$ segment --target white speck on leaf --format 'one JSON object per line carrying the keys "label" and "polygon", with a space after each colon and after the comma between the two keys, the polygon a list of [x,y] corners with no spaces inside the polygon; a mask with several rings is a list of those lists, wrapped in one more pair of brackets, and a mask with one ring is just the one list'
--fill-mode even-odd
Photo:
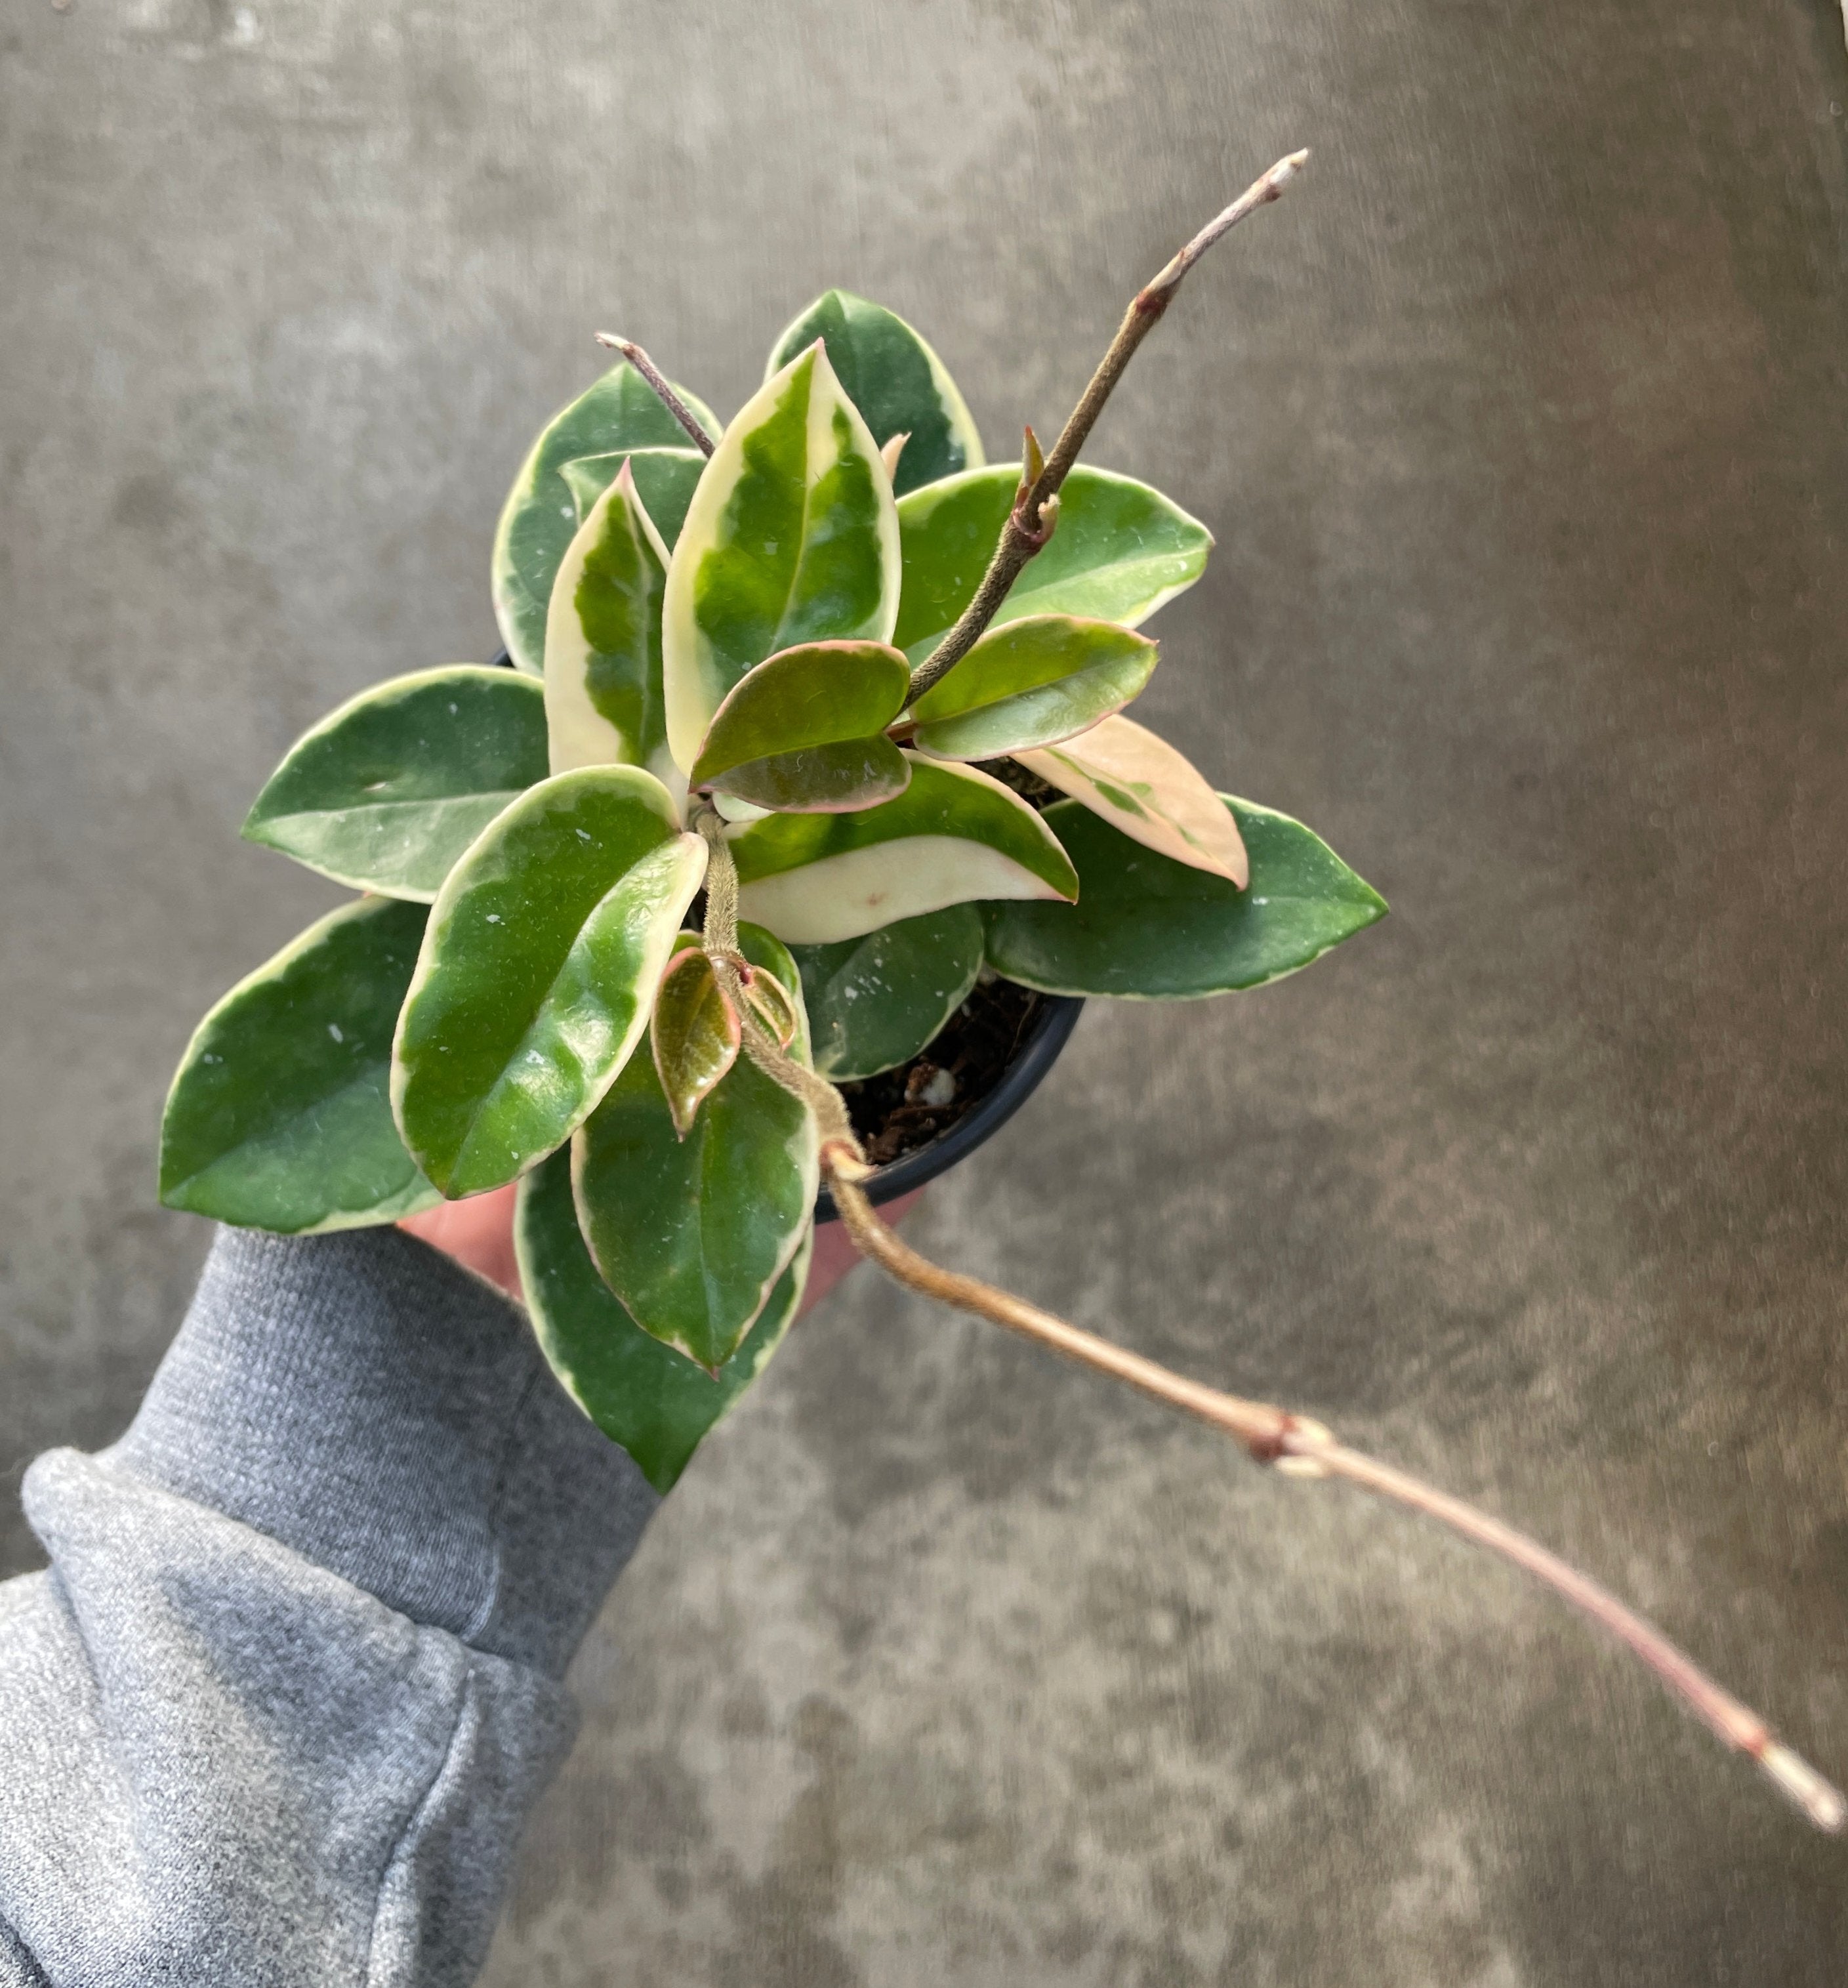
{"label": "white speck on leaf", "polygon": [[502,921],[501,915],[498,914],[488,914],[485,915],[487,922],[498,925]]}
{"label": "white speck on leaf", "polygon": [[343,1043],[344,1040],[343,1033],[337,1023],[329,1022],[327,1026],[329,1034],[336,1043]]}

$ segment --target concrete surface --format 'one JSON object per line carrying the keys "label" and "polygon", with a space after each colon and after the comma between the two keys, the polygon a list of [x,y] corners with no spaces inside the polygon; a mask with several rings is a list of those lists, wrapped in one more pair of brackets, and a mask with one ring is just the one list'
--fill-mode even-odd
{"label": "concrete surface", "polygon": [[[1216,1005],[1093,1009],[1042,1099],[927,1205],[919,1240],[1198,1373],[1302,1405],[1538,1530],[1644,1604],[1836,1770],[1848,1770],[1848,1368],[1844,1368],[1848,456],[1843,394],[1848,66],[1826,0],[1404,0],[1307,8],[1276,0],[380,5],[355,0],[19,0],[0,27],[5,912],[0,1010],[5,1210],[0,1446],[9,1482],[41,1445],[106,1440],[125,1420],[183,1303],[204,1233],[153,1204],[153,1140],[166,1076],[203,1006],[335,895],[234,833],[251,793],[299,728],[383,674],[491,650],[485,561],[494,513],[530,431],[593,370],[593,328],[625,329],[728,409],[795,308],[838,281],[914,314],[953,366],[997,453],[1022,418],[1054,427],[1137,282],[1252,173],[1299,142],[1319,148],[1302,185],[1218,255],[1149,347],[1097,438],[1095,460],[1154,475],[1220,532],[1208,580],[1167,615],[1152,716],[1232,788],[1306,816],[1393,899],[1395,918],[1297,981]],[[1848,1927],[1848,1866],[1552,1604],[1421,1527],[1346,1494],[1266,1480],[1210,1438],[968,1324],[891,1298],[863,1272],[795,1341],[658,1520],[581,1662],[585,1737],[534,1827],[491,1983],[777,1988],[1394,1983],[1475,1988],[1838,1983]],[[35,1550],[9,1510],[11,1565]]]}

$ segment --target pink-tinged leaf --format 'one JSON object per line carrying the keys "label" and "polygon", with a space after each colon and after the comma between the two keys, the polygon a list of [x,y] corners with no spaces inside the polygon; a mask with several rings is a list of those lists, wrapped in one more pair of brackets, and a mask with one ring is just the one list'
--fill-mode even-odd
{"label": "pink-tinged leaf", "polygon": [[742,1038],[740,1019],[714,975],[711,962],[702,951],[689,948],[672,958],[660,984],[651,1019],[651,1039],[656,1070],[677,1135],[684,1140],[691,1129],[700,1106],[735,1063]]}
{"label": "pink-tinged leaf", "polygon": [[1019,762],[1140,844],[1187,865],[1221,875],[1243,890],[1250,879],[1247,853],[1233,817],[1208,782],[1183,755],[1154,733],[1120,715],[1111,715],[1079,735],[1057,746],[1016,753]]}
{"label": "pink-tinged leaf", "polygon": [[754,1016],[785,1049],[795,1040],[799,1021],[792,996],[771,973],[754,968],[746,969],[743,975],[745,998]]}

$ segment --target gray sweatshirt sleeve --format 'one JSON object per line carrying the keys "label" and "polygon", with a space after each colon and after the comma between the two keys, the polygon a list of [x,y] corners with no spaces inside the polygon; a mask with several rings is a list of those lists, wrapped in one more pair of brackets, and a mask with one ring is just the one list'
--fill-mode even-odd
{"label": "gray sweatshirt sleeve", "polygon": [[187,1320],[127,1435],[98,1456],[51,1452],[28,1472],[24,1497],[50,1568],[0,1587],[0,1984],[93,1988],[461,1985],[485,1956],[521,1821],[569,1742],[573,1716],[560,1681],[566,1663],[657,1502],[631,1462],[581,1416],[545,1369],[520,1311],[491,1287],[409,1236],[382,1229],[306,1239],[221,1232]]}

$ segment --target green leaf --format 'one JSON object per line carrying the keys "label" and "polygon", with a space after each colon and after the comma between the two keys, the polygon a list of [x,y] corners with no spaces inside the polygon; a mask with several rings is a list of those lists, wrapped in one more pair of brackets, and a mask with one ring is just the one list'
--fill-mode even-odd
{"label": "green leaf", "polygon": [[865,423],[843,394],[819,342],[768,381],[737,417],[704,472],[669,566],[662,633],[668,735],[676,762],[690,770],[721,702],[748,671],[783,649],[829,639],[888,641],[897,608],[899,535],[889,479]]}
{"label": "green leaf", "polygon": [[429,904],[455,861],[491,820],[546,771],[544,701],[537,685],[507,671],[459,664],[397,678],[360,694],[302,735],[259,794],[241,830],[246,839],[279,849],[319,873],[357,888]]}
{"label": "green leaf", "polygon": [[1124,998],[1187,999],[1255,986],[1294,972],[1386,914],[1385,901],[1302,823],[1257,805],[1222,796],[1235,818],[1250,858],[1251,886],[1242,892],[1223,877],[1174,861],[1126,837],[1074,801],[1056,803],[1046,813],[1077,865],[1083,888],[1075,906],[996,904],[985,907],[988,959],[1002,975],[1046,992]]}
{"label": "green leaf", "polygon": [[895,435],[907,434],[895,485],[900,494],[985,462],[974,420],[948,373],[933,350],[910,325],[890,311],[846,292],[833,289],[815,301],[779,337],[766,368],[766,378],[775,374],[819,337],[823,340],[833,370],[881,448]]}
{"label": "green leaf", "polygon": [[1136,840],[1179,862],[1215,872],[1242,889],[1249,879],[1248,859],[1233,817],[1207,780],[1178,751],[1154,733],[1121,716],[1112,716],[1063,745],[1018,753],[1019,762]]}
{"label": "green leaf", "polygon": [[[711,1371],[731,1358],[809,1232],[819,1180],[818,1143],[813,1117],[805,1106],[741,1057],[705,1100],[684,1140],[679,1138],[651,1058],[634,1057],[573,1141],[573,1170],[580,1225],[600,1271],[640,1327]],[[796,993],[800,977],[785,951],[766,933],[741,925],[741,950]],[[792,1053],[808,1061],[806,1029],[799,1033]]]}
{"label": "green leaf", "polygon": [[618,451],[578,458],[562,465],[560,473],[573,495],[580,526],[596,501],[615,479],[625,462],[630,465],[637,494],[665,546],[671,550],[676,542],[707,458],[691,446]]}
{"label": "green leaf", "polygon": [[602,763],[644,766],[674,789],[681,784],[666,746],[660,647],[660,614],[667,556],[637,493],[627,462],[591,510],[560,561],[547,623],[544,698],[552,772]]}
{"label": "green leaf", "polygon": [[[555,416],[539,435],[512,485],[497,526],[492,561],[493,599],[500,631],[516,666],[532,674],[541,674],[547,612],[557,566],[578,526],[578,504],[562,472],[564,463],[593,455],[685,444],[685,434],[634,368],[621,362]],[[721,426],[699,398],[677,386],[676,390],[712,434],[718,435]]]}
{"label": "green leaf", "polygon": [[662,977],[648,1023],[657,1076],[677,1135],[684,1139],[694,1122],[699,1107],[736,1061],[742,1040],[741,1019],[718,984],[708,956],[696,947],[677,954]]}
{"label": "green leaf", "polygon": [[[1079,465],[1063,483],[1057,526],[1046,546],[1025,566],[995,618],[994,626],[1045,612],[1078,615],[1136,627],[1201,576],[1213,540],[1205,527],[1151,488],[1130,478]],[[992,555],[1018,488],[1020,465],[971,471],[909,494],[898,506],[903,556],[903,594],[894,640],[916,664],[935,647],[971,600]]]}
{"label": "green leaf", "polygon": [[394,1125],[388,1094],[392,1036],[428,915],[421,904],[377,898],[346,906],[320,921],[225,996],[199,1024],[172,1083],[162,1124],[159,1193],[164,1204],[242,1226],[299,1234],[390,1222],[437,1202],[438,1193],[419,1173]]}
{"label": "green leaf", "polygon": [[901,653],[887,644],[867,641],[824,641],[782,651],[754,667],[732,688],[715,712],[691,772],[694,783],[703,785],[744,762],[880,733],[896,718],[905,701],[910,671]]}
{"label": "green leaf", "polygon": [[754,668],[731,689],[715,713],[693,769],[691,779],[767,808],[807,812],[837,812],[870,806],[902,793],[910,778],[908,764],[883,732],[903,706],[910,671],[900,652],[877,643],[838,641],[806,644],[782,652]]}
{"label": "green leaf", "polygon": [[910,783],[910,765],[895,744],[881,734],[747,762],[720,776],[716,784],[727,795],[767,810],[792,813],[835,813],[867,808],[900,795]]}
{"label": "green leaf", "polygon": [[836,1083],[866,1077],[907,1063],[934,1037],[973,989],[984,957],[984,925],[975,904],[958,904],[831,945],[792,948],[799,967],[814,1043],[815,1067]]}
{"label": "green leaf", "polygon": [[579,1230],[567,1153],[560,1151],[525,1176],[521,1183],[515,1227],[516,1246],[526,1303],[540,1345],[558,1378],[588,1416],[632,1457],[654,1489],[664,1496],[677,1481],[704,1436],[729,1410],[766,1365],[796,1314],[807,1278],[811,1242],[806,1236],[748,1335],[715,1379],[637,1325],[597,1271]]}
{"label": "green leaf", "polygon": [[902,796],[862,812],[838,814],[775,814],[738,831],[731,840],[742,885],[740,909],[791,944],[818,945],[857,937],[897,921],[975,899],[1074,898],[1078,879],[1065,852],[1039,816],[999,783],[975,769],[908,756],[913,777]]}
{"label": "green leaf", "polygon": [[917,749],[938,758],[973,760],[992,759],[1073,738],[1119,710],[1140,692],[1156,667],[1155,644],[1115,624],[1061,615],[1025,617],[988,632],[913,707]]}
{"label": "green leaf", "polygon": [[435,904],[397,1033],[391,1097],[400,1132],[429,1178],[453,1199],[504,1184],[562,1143],[588,1114],[638,1042],[681,917],[703,878],[706,848],[701,837],[681,832],[674,802],[658,782],[640,768],[598,766],[556,776],[531,790],[498,818],[452,871]]}

